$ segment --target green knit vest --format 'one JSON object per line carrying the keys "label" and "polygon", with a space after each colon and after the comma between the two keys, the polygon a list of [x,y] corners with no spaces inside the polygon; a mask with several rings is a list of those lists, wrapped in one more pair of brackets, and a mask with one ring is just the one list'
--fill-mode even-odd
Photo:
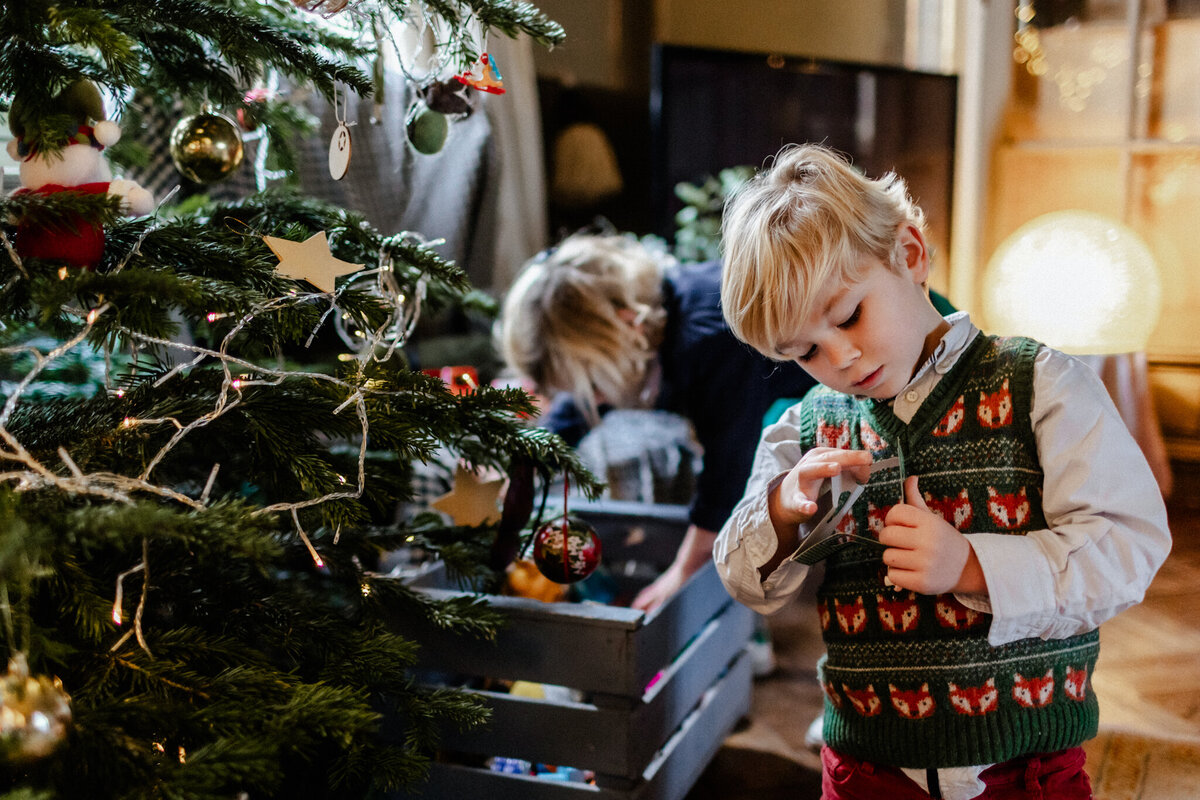
{"label": "green knit vest", "polygon": [[[992,648],[986,641],[992,615],[970,610],[950,594],[930,596],[884,586],[880,546],[850,542],[828,558],[816,598],[827,652],[818,669],[826,693],[824,737],[831,748],[869,761],[907,768],[941,768],[999,763],[1028,754],[1056,751],[1081,744],[1096,734],[1099,708],[1090,681],[1099,649],[1098,631],[1058,640],[1027,639]],[[900,455],[901,467],[877,472],[839,528],[846,532],[876,539],[888,509],[900,500],[904,474],[917,475],[925,503],[962,532],[993,532],[1017,535],[1046,526],[1041,504],[1042,478],[1030,417],[1034,360],[1040,345],[1030,339],[979,336],[924,402],[909,425],[897,419],[887,402],[853,398],[819,386],[804,399],[801,444],[871,450],[878,460]]]}

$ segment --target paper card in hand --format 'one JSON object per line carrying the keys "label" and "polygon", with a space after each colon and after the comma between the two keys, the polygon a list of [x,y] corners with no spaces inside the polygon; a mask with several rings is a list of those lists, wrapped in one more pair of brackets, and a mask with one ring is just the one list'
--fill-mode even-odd
{"label": "paper card in hand", "polygon": [[[789,559],[810,565],[815,564],[854,541],[878,544],[875,540],[860,536],[852,536],[840,533],[836,528],[863,492],[865,485],[857,483],[849,473],[840,473],[823,482],[817,498],[817,510],[811,519],[818,521],[801,527],[802,534],[806,527],[809,531]],[[873,463],[869,472],[872,476],[878,471],[899,467],[899,458],[891,458]]]}

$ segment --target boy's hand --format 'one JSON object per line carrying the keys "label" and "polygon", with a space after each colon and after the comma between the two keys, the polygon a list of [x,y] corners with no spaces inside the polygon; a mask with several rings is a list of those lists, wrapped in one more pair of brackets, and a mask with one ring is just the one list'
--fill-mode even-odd
{"label": "boy's hand", "polygon": [[771,517],[776,526],[797,526],[809,521],[817,508],[816,500],[822,484],[825,480],[846,470],[852,473],[856,480],[865,483],[869,478],[872,456],[869,451],[831,448],[813,448],[806,452],[797,464],[774,489],[769,498]]}
{"label": "boy's hand", "polygon": [[869,451],[831,448],[813,448],[806,452],[797,464],[768,495],[768,511],[778,539],[776,551],[770,560],[759,568],[760,575],[765,580],[799,545],[799,525],[810,521],[817,508],[816,501],[823,481],[846,470],[863,484],[869,479],[872,456]]}
{"label": "boy's hand", "polygon": [[955,591],[980,593],[987,590],[978,561],[968,539],[939,515],[928,508],[920,493],[917,476],[911,476],[905,480],[905,501],[889,510],[878,540],[888,548],[882,554],[888,578],[895,586],[924,594],[938,594]]}

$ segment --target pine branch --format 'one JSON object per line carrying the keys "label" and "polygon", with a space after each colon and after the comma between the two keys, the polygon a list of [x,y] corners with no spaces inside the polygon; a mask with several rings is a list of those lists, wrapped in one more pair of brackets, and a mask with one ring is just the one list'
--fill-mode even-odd
{"label": "pine branch", "polygon": [[[436,601],[399,580],[372,573],[381,555],[411,540],[424,541],[476,589],[498,580],[487,558],[496,526],[450,527],[431,513],[397,523],[397,503],[413,496],[414,465],[449,450],[470,462],[506,470],[514,459],[533,460],[545,480],[561,470],[586,491],[598,485],[562,440],[526,425],[532,401],[522,392],[487,388],[456,396],[439,380],[410,369],[400,348],[388,363],[331,353],[330,320],[342,315],[367,331],[400,330],[423,294],[422,314],[449,308],[494,312],[494,301],[471,290],[464,273],[414,234],[382,234],[359,215],[290,192],[276,191],[191,212],[164,208],[152,217],[126,220],[108,198],[0,198],[9,238],[17,225],[98,223],[103,229],[106,253],[93,270],[65,269],[54,261],[18,257],[10,238],[0,242],[0,374],[6,394],[0,414],[0,565],[13,623],[13,642],[37,674],[57,674],[72,695],[72,735],[31,770],[0,763],[0,782],[57,797],[192,798],[251,796],[359,798],[419,781],[446,725],[475,726],[488,716],[479,700],[452,689],[431,691],[414,684],[415,628],[429,626],[489,640],[504,619],[477,593]],[[340,83],[364,95],[372,89],[360,67],[376,55],[373,36],[341,35],[285,0],[27,0],[0,6],[0,105],[23,105],[28,131],[53,151],[74,121],[48,106],[51,98],[78,77],[90,78],[116,100],[133,88],[154,97],[233,104],[269,71],[328,95]],[[451,57],[478,46],[481,29],[557,42],[562,31],[526,2],[439,0],[416,11],[444,20]],[[335,257],[368,266],[330,295],[276,273],[278,259],[262,239],[268,235],[298,240],[326,231]],[[367,16],[347,15],[343,32],[364,19],[397,21],[412,9],[410,0],[374,0]],[[41,392],[50,384],[74,387],[60,397]]]}
{"label": "pine branch", "polygon": [[[559,24],[551,20],[530,3],[510,0],[468,0],[464,2],[454,2],[450,0],[429,0],[425,5],[453,29],[460,29],[467,25],[478,24],[485,30],[495,29],[513,38],[525,33],[541,44],[548,46],[560,45],[565,39],[565,33]],[[462,57],[467,64],[478,58],[479,54],[465,51]]]}

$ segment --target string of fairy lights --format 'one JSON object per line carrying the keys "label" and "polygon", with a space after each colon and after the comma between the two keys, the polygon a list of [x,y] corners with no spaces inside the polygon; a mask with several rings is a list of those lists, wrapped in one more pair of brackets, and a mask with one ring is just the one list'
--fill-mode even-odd
{"label": "string of fairy lights", "polygon": [[[175,429],[135,477],[106,471],[84,472],[63,446],[56,449],[61,465],[42,464],[9,429],[10,419],[32,385],[60,359],[85,343],[101,319],[114,308],[100,297],[91,309],[68,305],[63,311],[81,322],[72,336],[46,352],[28,344],[0,347],[0,355],[33,357],[33,365],[16,384],[0,410],[0,460],[9,466],[0,472],[0,483],[12,485],[19,492],[50,488],[72,495],[91,496],[129,505],[139,495],[151,495],[197,510],[205,508],[221,464],[214,462],[202,492],[196,498],[155,480],[155,469],[186,439],[240,405],[244,390],[254,386],[277,387],[289,380],[325,382],[345,392],[345,400],[332,412],[337,415],[352,407],[360,427],[356,475],[352,482],[339,475],[340,489],[299,500],[271,503],[252,513],[288,515],[297,534],[319,568],[323,562],[300,521],[299,512],[340,499],[359,499],[365,490],[369,434],[367,396],[388,391],[372,380],[359,384],[326,373],[277,367],[250,361],[230,352],[242,331],[258,317],[301,304],[329,302],[307,340],[309,345],[331,316],[339,323],[339,333],[354,353],[345,356],[363,362],[388,360],[405,344],[417,325],[426,291],[427,279],[421,275],[411,296],[405,296],[395,274],[390,248],[384,247],[375,269],[360,271],[331,293],[292,291],[254,305],[229,326],[215,348],[154,336],[119,325],[114,331],[134,348],[147,347],[179,355],[177,363],[151,384],[156,388],[205,364],[216,362],[222,377],[211,409],[186,422],[174,417],[123,417],[120,428],[170,426]],[[141,573],[142,590],[131,628],[113,646],[114,651],[135,635],[140,646],[150,654],[140,623],[149,585],[149,545],[144,541],[141,561],[118,576],[112,614],[115,624],[123,625],[124,580],[132,575]],[[339,300],[350,287],[372,280],[372,290],[387,311],[384,322],[374,328],[354,324],[355,317],[339,305]],[[19,267],[8,284],[0,289],[1,294],[27,275],[19,256],[1,233],[0,244]],[[125,397],[124,389],[112,389],[111,360],[106,357],[105,383],[114,397]],[[211,323],[230,315],[212,311],[205,319]],[[416,234],[400,234],[428,247]],[[116,268],[124,268],[133,251]]]}

